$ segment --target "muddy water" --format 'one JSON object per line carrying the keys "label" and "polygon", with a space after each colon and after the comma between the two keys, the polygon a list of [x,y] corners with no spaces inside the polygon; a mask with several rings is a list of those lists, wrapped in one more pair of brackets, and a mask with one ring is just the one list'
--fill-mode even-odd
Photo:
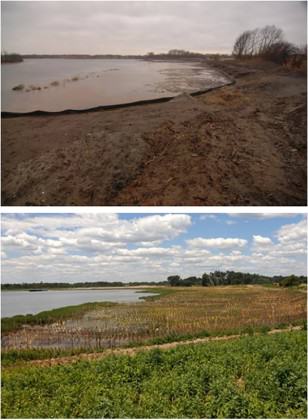
{"label": "muddy water", "polygon": [[69,290],[33,292],[25,291],[6,291],[1,293],[1,317],[10,317],[16,315],[35,314],[44,311],[67,306],[81,304],[91,302],[109,301],[114,302],[137,302],[139,298],[151,295],[149,294],[127,289],[123,290],[76,290],[73,289]]}
{"label": "muddy water", "polygon": [[[200,63],[153,62],[141,60],[119,59],[27,59],[20,63],[2,65],[2,110],[13,112],[28,112],[36,110],[59,111],[66,109],[85,109],[101,105],[111,105],[176,95],[183,92],[191,92],[226,83],[226,79],[214,70]],[[12,89],[19,86],[18,90]]]}

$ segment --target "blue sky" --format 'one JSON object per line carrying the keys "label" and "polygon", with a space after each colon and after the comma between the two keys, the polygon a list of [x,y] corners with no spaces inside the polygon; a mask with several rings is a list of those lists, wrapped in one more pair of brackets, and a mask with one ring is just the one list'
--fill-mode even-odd
{"label": "blue sky", "polygon": [[[270,236],[275,241],[274,233],[284,224],[293,223],[297,223],[304,217],[300,214],[287,214],[283,216],[270,217],[262,215],[250,214],[245,214],[233,216],[229,214],[212,214],[190,214],[192,220],[192,224],[188,230],[181,235],[172,240],[164,242],[164,246],[169,246],[178,244],[183,245],[185,240],[199,236],[212,237],[238,237],[251,241],[253,236],[257,231],[259,235],[266,236]],[[149,214],[118,214],[121,219],[131,220],[137,217],[145,217]]]}
{"label": "blue sky", "polygon": [[305,216],[300,214],[121,214],[101,213],[77,214],[2,214],[2,282],[63,281],[158,281],[165,280],[168,275],[178,274],[183,277],[216,270],[230,270],[252,272],[271,275],[306,274],[307,224]]}

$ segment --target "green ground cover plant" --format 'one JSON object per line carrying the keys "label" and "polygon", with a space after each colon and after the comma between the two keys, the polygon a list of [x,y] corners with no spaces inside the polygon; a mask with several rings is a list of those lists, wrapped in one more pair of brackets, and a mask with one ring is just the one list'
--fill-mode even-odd
{"label": "green ground cover plant", "polygon": [[[1,353],[1,363],[2,367],[21,365],[29,361],[51,359],[68,356],[72,356],[87,352],[87,350],[82,348],[67,349],[51,348],[43,348],[39,349],[33,348],[28,349],[16,349]],[[98,351],[103,352],[103,349],[97,350]],[[95,350],[92,351],[95,352]]]}
{"label": "green ground cover plant", "polygon": [[210,343],[178,347],[164,352],[157,350],[140,353],[134,356],[111,356],[96,362],[88,362],[84,361],[73,364],[51,367],[20,367],[4,369],[2,377],[2,416],[6,418],[184,418],[306,418],[306,331],[295,331],[273,335],[249,336],[230,342]]}

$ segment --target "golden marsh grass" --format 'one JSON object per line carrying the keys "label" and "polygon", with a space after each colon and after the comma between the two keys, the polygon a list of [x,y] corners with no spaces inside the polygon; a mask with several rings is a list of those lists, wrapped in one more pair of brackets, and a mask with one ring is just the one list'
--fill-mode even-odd
{"label": "golden marsh grass", "polygon": [[212,335],[243,331],[248,328],[269,327],[274,327],[280,324],[296,324],[306,319],[306,294],[300,291],[292,289],[270,288],[259,286],[227,286],[217,287],[165,288],[171,293],[154,300],[143,300],[137,303],[129,304],[119,304],[86,313],[82,318],[59,322],[51,325],[43,326],[28,326],[19,331],[7,335],[3,340],[3,349],[22,348],[57,347],[62,348],[105,348],[126,345],[131,342],[141,343],[147,340],[188,335],[193,336],[207,332]]}

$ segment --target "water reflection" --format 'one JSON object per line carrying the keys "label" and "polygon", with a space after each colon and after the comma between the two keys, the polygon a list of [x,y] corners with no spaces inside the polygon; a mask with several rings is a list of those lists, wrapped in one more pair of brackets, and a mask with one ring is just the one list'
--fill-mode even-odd
{"label": "water reflection", "polygon": [[85,109],[101,105],[111,105],[136,101],[176,95],[184,91],[190,92],[225,83],[226,79],[215,71],[204,64],[196,63],[183,63],[153,62],[141,60],[119,59],[108,60],[104,59],[27,59],[20,63],[2,65],[2,110],[13,112],[28,112],[36,110],[59,111],[66,109]]}

